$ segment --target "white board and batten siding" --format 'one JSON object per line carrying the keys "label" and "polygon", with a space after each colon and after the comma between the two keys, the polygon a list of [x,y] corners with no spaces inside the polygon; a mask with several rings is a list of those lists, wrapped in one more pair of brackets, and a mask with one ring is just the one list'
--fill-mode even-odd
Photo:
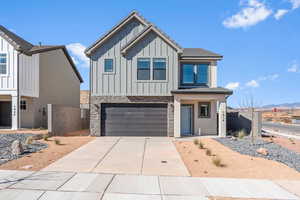
{"label": "white board and batten siding", "polygon": [[12,95],[16,96],[17,94],[17,87],[18,83],[17,76],[18,53],[11,44],[7,42],[4,38],[0,36],[0,53],[6,53],[7,55],[7,74],[3,75],[0,75],[0,95]]}
{"label": "white board and batten siding", "polygon": [[19,57],[19,68],[20,72],[19,76],[20,86],[19,84],[20,90],[19,89],[20,93],[21,96],[34,97],[39,97],[39,59],[40,55],[39,54],[35,54],[31,56],[26,56],[28,55],[21,54]]}
{"label": "white board and batten siding", "polygon": [[[121,54],[122,47],[140,31],[144,28],[139,22],[135,20],[130,22],[114,35],[95,51],[91,57],[91,82],[92,80],[91,93],[94,96],[171,96],[170,91],[178,87],[178,55],[175,49],[172,47],[155,33],[153,32],[148,33],[145,37],[134,46],[124,55]],[[152,64],[152,58],[166,58],[167,63],[166,80],[161,81],[151,80],[141,81],[137,79],[137,58],[150,58]],[[110,73],[104,73],[104,60],[111,57],[114,61],[114,72]]]}
{"label": "white board and batten siding", "polygon": [[[0,75],[0,95],[8,95],[17,96],[18,86],[19,83],[19,96],[35,97],[39,97],[39,55],[37,54],[29,56],[23,54],[19,54],[11,44],[7,42],[4,38],[0,36],[0,53],[7,53],[7,74],[3,75]],[[18,84],[18,69],[19,71],[19,82]],[[17,67],[19,62],[19,68]]]}

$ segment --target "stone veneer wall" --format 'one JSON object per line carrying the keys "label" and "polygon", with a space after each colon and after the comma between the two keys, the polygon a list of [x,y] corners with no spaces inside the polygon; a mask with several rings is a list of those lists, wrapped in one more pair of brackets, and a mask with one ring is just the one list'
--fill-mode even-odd
{"label": "stone veneer wall", "polygon": [[167,103],[168,105],[168,136],[174,136],[174,115],[173,96],[91,96],[90,119],[90,134],[93,136],[101,136],[101,103]]}

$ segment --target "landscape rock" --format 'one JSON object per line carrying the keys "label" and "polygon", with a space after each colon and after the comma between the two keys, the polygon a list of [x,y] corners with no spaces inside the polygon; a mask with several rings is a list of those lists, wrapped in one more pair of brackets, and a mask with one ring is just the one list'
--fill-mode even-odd
{"label": "landscape rock", "polygon": [[20,168],[24,169],[29,169],[33,167],[33,165],[26,165]]}
{"label": "landscape rock", "polygon": [[257,153],[267,156],[268,154],[268,150],[265,148],[260,148],[256,150]]}
{"label": "landscape rock", "polygon": [[15,140],[15,142],[14,140],[11,146],[11,151],[13,155],[21,155],[24,151],[22,144],[19,140]]}

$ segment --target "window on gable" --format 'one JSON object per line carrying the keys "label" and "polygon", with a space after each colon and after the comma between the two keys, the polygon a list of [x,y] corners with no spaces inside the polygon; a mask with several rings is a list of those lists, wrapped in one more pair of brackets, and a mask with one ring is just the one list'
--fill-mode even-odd
{"label": "window on gable", "polygon": [[154,58],[153,61],[153,80],[166,80],[166,59],[164,58]]}
{"label": "window on gable", "polygon": [[113,59],[105,59],[104,62],[104,72],[113,72]]}
{"label": "window on gable", "polygon": [[20,103],[20,109],[22,110],[26,110],[27,108],[27,104],[25,100],[21,100]]}
{"label": "window on gable", "polygon": [[137,80],[150,80],[150,58],[139,58],[137,61]]}
{"label": "window on gable", "polygon": [[7,54],[3,53],[0,53],[0,75],[4,75],[7,74]]}
{"label": "window on gable", "polygon": [[198,107],[198,117],[201,118],[210,118],[210,107],[211,107],[209,102],[199,102]]}

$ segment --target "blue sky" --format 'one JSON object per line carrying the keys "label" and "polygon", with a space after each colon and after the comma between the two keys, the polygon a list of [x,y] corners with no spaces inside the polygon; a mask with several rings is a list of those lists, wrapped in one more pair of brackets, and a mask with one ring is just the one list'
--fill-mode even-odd
{"label": "blue sky", "polygon": [[87,89],[89,83],[88,76],[89,70],[86,59],[83,54],[83,50],[134,9],[138,11],[147,19],[159,27],[183,47],[201,47],[224,55],[224,59],[218,65],[218,85],[234,89],[234,95],[229,98],[229,105],[238,107],[243,99],[252,94],[257,104],[259,105],[300,101],[300,0],[211,0],[207,1],[201,0],[185,0],[143,1],[137,0],[117,1],[113,0],[109,1],[91,0],[82,1],[56,0],[29,0],[23,1],[12,0],[1,2],[0,23],[24,38],[34,44],[38,43],[54,45],[61,44],[67,45],[85,81],[80,88]]}

